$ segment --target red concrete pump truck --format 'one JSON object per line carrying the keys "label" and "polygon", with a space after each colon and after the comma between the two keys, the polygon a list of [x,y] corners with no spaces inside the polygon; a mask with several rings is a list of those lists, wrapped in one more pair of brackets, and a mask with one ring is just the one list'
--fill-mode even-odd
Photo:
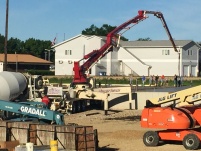
{"label": "red concrete pump truck", "polygon": [[[96,91],[90,87],[91,85],[89,80],[86,75],[87,71],[89,74],[89,71],[92,67],[94,65],[102,58],[110,52],[113,51],[113,48],[119,48],[120,36],[135,25],[144,20],[147,18],[146,14],[152,14],[161,20],[163,25],[174,48],[176,52],[177,51],[172,37],[170,33],[162,13],[160,12],[151,11],[139,10],[137,16],[131,19],[117,27],[107,35],[106,43],[99,49],[98,50],[94,50],[88,54],[84,56],[81,60],[74,62],[74,66],[73,68],[74,74],[74,78],[72,82],[71,86],[67,93],[69,93],[70,97],[66,99],[63,100],[62,103],[56,101],[55,100],[53,105],[55,106],[59,106],[58,109],[62,109],[62,112],[71,113],[75,113],[85,111],[87,107],[93,106],[93,108],[99,106],[103,107],[102,106],[104,101],[104,106],[105,114],[107,114],[108,106],[108,99],[109,93],[103,93]],[[125,94],[125,91],[130,93],[130,87],[128,88],[118,88],[123,90]],[[85,62],[81,65],[79,63],[83,60],[85,60]],[[58,105],[61,104],[63,105]]]}
{"label": "red concrete pump truck", "polygon": [[[82,84],[86,84],[88,83],[86,73],[86,71],[89,71],[89,69],[108,53],[112,51],[113,51],[113,47],[117,47],[119,46],[120,36],[125,32],[135,25],[147,18],[146,14],[152,14],[160,19],[161,19],[163,25],[175,50],[177,53],[177,50],[174,42],[164,18],[162,13],[160,12],[151,11],[139,10],[137,16],[131,19],[117,27],[107,35],[107,39],[105,44],[98,50],[94,50],[88,54],[84,56],[81,60],[74,62],[74,66],[73,70],[74,72],[74,76],[73,83],[76,85]],[[83,60],[87,60],[84,64],[80,66],[79,62]],[[128,26],[131,25],[130,27]]]}

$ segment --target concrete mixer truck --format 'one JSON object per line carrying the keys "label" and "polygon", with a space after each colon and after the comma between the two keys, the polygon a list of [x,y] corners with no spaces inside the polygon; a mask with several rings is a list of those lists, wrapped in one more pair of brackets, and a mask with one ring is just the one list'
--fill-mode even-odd
{"label": "concrete mixer truck", "polygon": [[41,89],[43,84],[42,77],[40,76],[35,76],[37,75],[31,76],[31,75],[14,72],[10,72],[5,71],[0,73],[0,109],[1,113],[0,116],[2,120],[12,120],[17,121],[38,120],[43,122],[54,123],[61,125],[63,124],[63,114],[60,113],[56,111],[49,110],[45,104],[41,102],[34,101],[28,100],[33,97],[30,95],[36,95],[32,93],[38,92],[35,89],[39,90]]}
{"label": "concrete mixer truck", "polygon": [[35,91],[42,89],[43,85],[43,81],[42,76],[36,75],[23,74],[21,73],[15,72],[11,72],[3,71],[5,72],[0,72],[0,83],[1,81],[0,90],[0,99],[2,100],[15,101],[17,100],[24,101],[24,99],[29,99],[33,98],[34,92]]}

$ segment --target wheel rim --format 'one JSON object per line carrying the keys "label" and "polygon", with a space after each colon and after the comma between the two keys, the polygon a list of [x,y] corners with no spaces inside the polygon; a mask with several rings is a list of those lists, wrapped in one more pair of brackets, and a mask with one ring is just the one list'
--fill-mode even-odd
{"label": "wheel rim", "polygon": [[154,141],[154,137],[153,136],[149,136],[146,138],[146,142],[150,144]]}
{"label": "wheel rim", "polygon": [[186,142],[186,144],[188,147],[193,146],[194,142],[194,140],[192,139],[188,139]]}

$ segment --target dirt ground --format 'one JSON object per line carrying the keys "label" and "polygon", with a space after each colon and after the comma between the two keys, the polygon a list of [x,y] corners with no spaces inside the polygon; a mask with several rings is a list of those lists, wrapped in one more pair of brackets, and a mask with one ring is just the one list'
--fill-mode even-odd
{"label": "dirt ground", "polygon": [[76,123],[80,125],[87,126],[93,126],[93,128],[98,130],[99,148],[100,151],[182,151],[186,150],[181,143],[176,143],[162,144],[156,147],[146,147],[143,142],[142,138],[144,133],[150,129],[141,128],[140,123],[140,117],[141,111],[134,110],[114,111],[110,111],[109,110],[108,115],[104,115],[104,111],[94,110],[90,111],[88,111],[81,113],[74,114],[65,116],[65,122],[68,123]]}

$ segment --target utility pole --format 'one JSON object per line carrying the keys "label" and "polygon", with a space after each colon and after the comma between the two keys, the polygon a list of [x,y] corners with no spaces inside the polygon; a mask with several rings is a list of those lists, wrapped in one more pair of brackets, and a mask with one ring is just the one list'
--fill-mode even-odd
{"label": "utility pole", "polygon": [[8,32],[8,16],[9,4],[9,0],[6,0],[6,18],[5,33],[5,37],[4,52],[4,58],[3,71],[7,71],[7,46]]}
{"label": "utility pole", "polygon": [[17,52],[15,50],[16,62],[16,72],[18,72],[18,59]]}
{"label": "utility pole", "polygon": [[50,50],[48,50],[48,61],[50,61]]}

